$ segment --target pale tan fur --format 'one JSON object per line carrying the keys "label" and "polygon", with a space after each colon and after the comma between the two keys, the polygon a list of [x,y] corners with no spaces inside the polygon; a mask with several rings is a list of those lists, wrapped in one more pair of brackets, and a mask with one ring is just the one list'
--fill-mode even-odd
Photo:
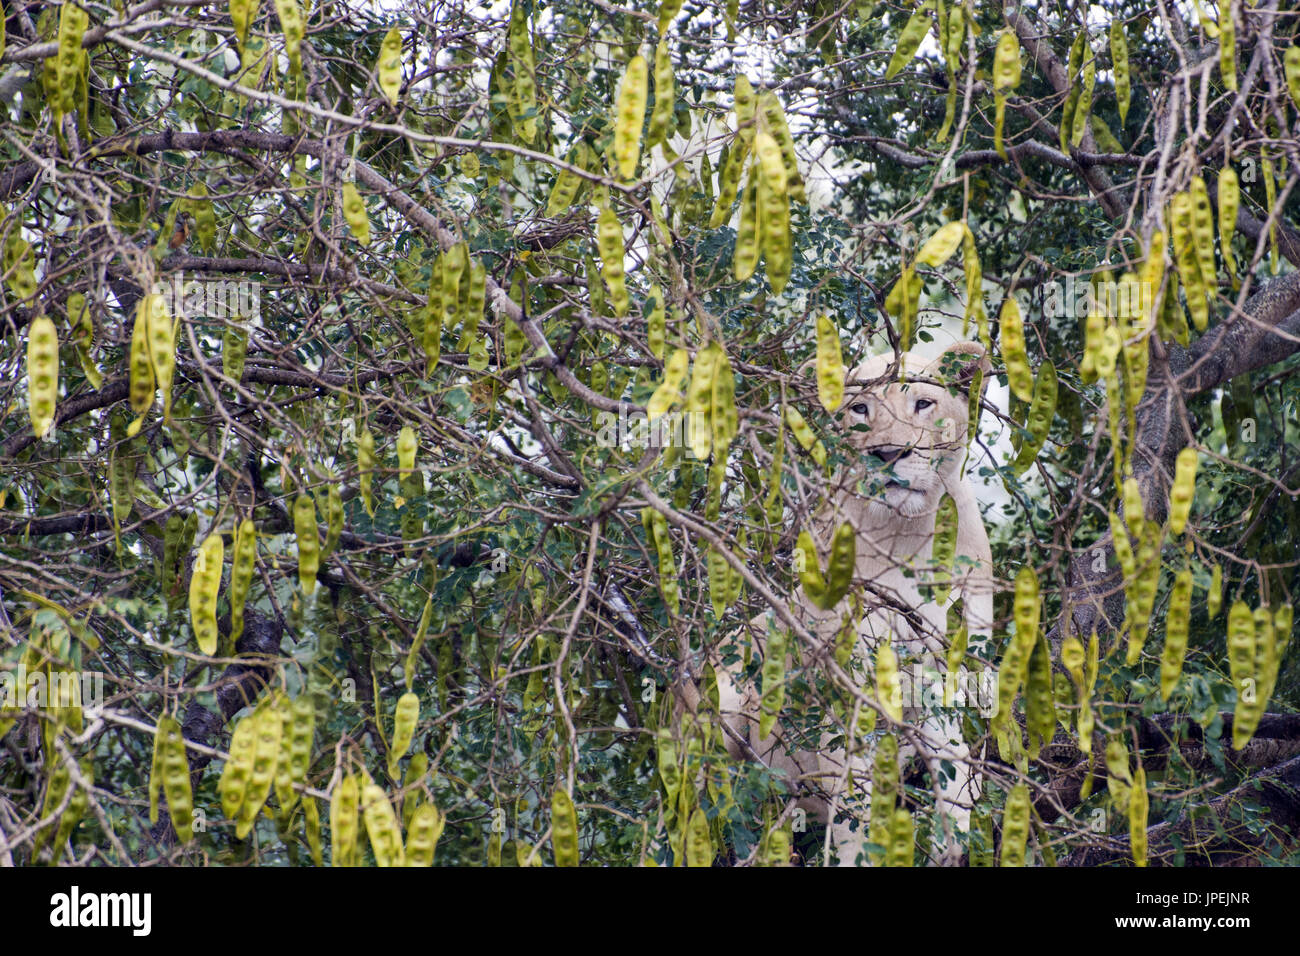
{"label": "pale tan fur", "polygon": [[[837,475],[829,500],[809,524],[824,562],[833,528],[847,520],[858,531],[855,589],[862,597],[863,611],[855,654],[860,675],[881,638],[889,638],[903,661],[937,655],[940,674],[947,644],[944,638],[947,607],[924,600],[917,586],[923,575],[906,576],[904,569],[929,566],[936,512],[945,491],[955,500],[958,516],[958,573],[949,602],[961,596],[972,645],[989,636],[992,620],[992,582],[990,545],[972,487],[966,479],[968,396],[940,382],[943,370],[963,369],[962,382],[979,366],[987,385],[988,361],[979,343],[959,342],[931,364],[905,354],[906,381],[900,383],[897,367],[889,379],[891,356],[874,357],[850,372],[846,397],[835,418],[861,456],[859,464]],[[817,751],[790,752],[780,743],[781,725],[766,739],[758,740],[758,690],[739,679],[740,667],[717,670],[723,715],[731,729],[727,747],[737,758],[748,755],[811,783],[829,797],[808,797],[800,803],[807,813],[830,824],[829,835],[841,865],[852,865],[868,834],[864,811],[859,813],[857,827],[831,821],[852,781],[866,807],[872,754],[862,745],[853,754],[831,744],[834,735],[827,730]],[[951,831],[966,829],[978,785],[954,714],[910,707],[903,718],[916,732],[899,734],[902,761],[918,752],[935,772],[942,757],[956,765],[957,777],[941,786],[937,802],[950,819],[931,854],[935,862],[953,864],[961,855]],[[832,644],[849,604],[847,599],[831,611],[819,611],[805,600],[800,589],[791,602],[792,609],[822,641]],[[891,483],[875,499],[862,494],[857,481],[873,473],[878,482],[888,478],[870,452],[904,450],[893,464],[893,474],[908,484]],[[749,633],[762,651],[768,615],[753,619]],[[920,399],[934,403],[918,410]],[[868,430],[851,430],[862,423]]]}

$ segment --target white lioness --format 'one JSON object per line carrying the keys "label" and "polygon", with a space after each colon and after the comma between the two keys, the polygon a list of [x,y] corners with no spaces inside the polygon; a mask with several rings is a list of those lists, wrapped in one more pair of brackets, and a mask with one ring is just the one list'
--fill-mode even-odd
{"label": "white lioness", "polygon": [[[989,635],[992,622],[991,549],[973,491],[963,472],[967,455],[968,391],[976,368],[987,385],[989,363],[981,344],[959,341],[932,363],[906,353],[902,380],[889,355],[872,358],[853,370],[836,419],[859,458],[836,477],[829,500],[808,525],[825,562],[834,527],[848,520],[857,531],[857,563],[853,589],[863,600],[854,663],[860,676],[881,640],[891,640],[906,671],[908,661],[938,657],[940,674],[947,645],[944,637],[948,604],[961,597],[972,648]],[[868,804],[872,752],[865,746],[846,751],[843,736],[826,731],[817,750],[783,744],[780,720],[771,736],[758,740],[759,691],[733,668],[717,668],[722,715],[729,727],[727,746],[733,757],[754,756],[815,792],[799,803],[814,818],[827,823],[840,865],[855,865],[868,835],[863,813],[835,823],[853,782],[862,808]],[[904,698],[904,720],[915,732],[899,734],[901,762],[918,753],[929,769],[940,814],[932,821],[931,861],[948,865],[959,862],[961,852],[954,831],[967,831],[971,806],[980,789],[954,710],[923,706],[913,695]],[[959,520],[951,594],[943,607],[921,594],[920,586],[928,577],[936,514],[945,491],[953,499]],[[851,604],[848,597],[830,612],[815,609],[798,590],[791,611],[830,647]],[[766,613],[750,622],[751,640],[763,649],[769,620]]]}

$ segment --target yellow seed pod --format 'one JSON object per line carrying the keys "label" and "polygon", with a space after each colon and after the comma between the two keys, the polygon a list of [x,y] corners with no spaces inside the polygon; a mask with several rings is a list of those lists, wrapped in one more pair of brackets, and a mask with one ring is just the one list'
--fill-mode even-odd
{"label": "yellow seed pod", "polygon": [[686,824],[685,856],[687,867],[710,867],[715,856],[710,835],[709,821],[703,810],[697,807],[691,814]]}
{"label": "yellow seed pod", "polygon": [[1002,32],[995,49],[993,68],[994,90],[1003,90],[1014,89],[1019,86],[1021,75],[1020,48],[1015,32],[1009,28]]}
{"label": "yellow seed pod", "polygon": [[891,644],[886,640],[880,643],[875,654],[875,683],[876,697],[882,711],[894,722],[901,723],[903,718],[901,688],[898,657]]}
{"label": "yellow seed pod", "polygon": [[837,328],[827,315],[820,315],[817,320],[817,344],[816,373],[819,400],[825,409],[832,413],[836,412],[843,401],[846,370],[842,357],[841,345]]}
{"label": "yellow seed pod", "polygon": [[359,815],[360,789],[356,776],[351,774],[345,776],[335,788],[331,796],[330,809],[330,823],[332,835],[332,865],[338,867],[357,865],[357,843],[359,832]]}
{"label": "yellow seed pod", "polygon": [[1213,567],[1211,581],[1207,595],[1207,618],[1213,620],[1220,610],[1222,598],[1222,567],[1216,563]]}
{"label": "yellow seed pod", "polygon": [[737,133],[740,141],[747,145],[753,142],[755,134],[755,120],[757,113],[757,98],[751,82],[745,74],[737,74],[734,84],[733,107],[736,117]]}
{"label": "yellow seed pod", "polygon": [[657,284],[652,286],[645,310],[647,325],[647,342],[653,355],[662,361],[665,357],[666,317],[665,298],[661,287]]}
{"label": "yellow seed pod", "polygon": [[48,432],[54,421],[57,402],[59,368],[57,332],[51,319],[43,313],[32,320],[29,329],[27,353],[27,375],[30,418],[35,436],[40,439]]}
{"label": "yellow seed pod", "polygon": [[253,763],[257,755],[257,710],[240,719],[230,737],[230,755],[221,771],[221,778],[217,783],[217,791],[221,798],[221,811],[230,820],[237,819],[253,775]]}
{"label": "yellow seed pod", "polygon": [[1131,853],[1136,867],[1145,867],[1147,863],[1147,827],[1149,803],[1144,770],[1140,765],[1136,771],[1129,801],[1128,813]]}
{"label": "yellow seed pod", "polygon": [[1166,625],[1165,644],[1161,659],[1161,698],[1167,701],[1181,676],[1187,648],[1192,588],[1193,584],[1191,569],[1184,568],[1176,576],[1170,596]]}
{"label": "yellow seed pod", "polygon": [[320,560],[320,548],[315,505],[311,497],[304,492],[296,497],[293,508],[293,517],[298,557],[298,569],[300,586],[305,595],[311,595],[315,589]]}
{"label": "yellow seed pod", "polygon": [[807,451],[817,464],[824,467],[827,461],[825,447],[817,437],[800,412],[792,406],[785,406],[784,416],[786,423],[803,449]]}
{"label": "yellow seed pod", "polygon": [[1122,495],[1124,518],[1134,537],[1140,537],[1144,526],[1144,505],[1139,486],[1135,478],[1130,475],[1124,479],[1122,487]]}
{"label": "yellow seed pod", "polygon": [[769,188],[778,195],[783,196],[787,193],[787,177],[779,145],[766,129],[760,128],[755,136],[754,149],[756,157]]}
{"label": "yellow seed pod", "polygon": [[170,419],[172,384],[175,366],[176,352],[173,331],[173,324],[167,310],[164,297],[159,294],[150,294],[142,297],[137,315],[137,323],[143,314],[146,323],[149,357],[153,368],[154,380],[162,395],[165,421]]}
{"label": "yellow seed pod", "polygon": [[1195,492],[1195,483],[1197,464],[1197,450],[1191,446],[1180,451],[1177,457],[1175,474],[1170,493],[1169,520],[1170,531],[1176,535],[1182,534],[1187,522]]}
{"label": "yellow seed pod", "polygon": [[253,721],[254,741],[252,766],[247,786],[236,823],[236,838],[242,840],[248,836],[270,794],[279,760],[284,717],[280,707],[280,697],[274,696],[263,700],[250,717]]}
{"label": "yellow seed pod", "polygon": [[362,814],[377,866],[405,866],[405,857],[398,820],[393,807],[384,791],[371,780],[363,782],[361,794]]}
{"label": "yellow seed pod", "polygon": [[1219,172],[1218,183],[1218,195],[1219,215],[1218,224],[1220,247],[1226,269],[1236,288],[1237,283],[1237,269],[1235,257],[1231,247],[1236,228],[1240,199],[1240,191],[1238,178],[1234,170],[1226,166]]}
{"label": "yellow seed pod", "polygon": [[344,218],[355,239],[362,245],[368,245],[370,238],[370,226],[366,206],[354,182],[344,181],[341,188],[341,199]]}
{"label": "yellow seed pod", "polygon": [[162,735],[161,754],[161,767],[164,791],[174,829],[181,842],[186,843],[193,839],[193,802],[189,767],[182,729],[175,717],[163,716],[159,721],[156,733]]}
{"label": "yellow seed pod", "polygon": [[675,349],[665,365],[664,379],[652,395],[647,405],[647,416],[652,421],[667,413],[680,399],[690,360],[689,353],[684,349]]}
{"label": "yellow seed pod", "polygon": [[193,565],[189,593],[189,605],[191,625],[201,653],[211,656],[217,652],[218,630],[216,620],[216,607],[222,573],[224,546],[221,534],[213,532],[202,542]]}
{"label": "yellow seed pod", "polygon": [[432,866],[437,844],[445,825],[445,818],[433,804],[425,803],[416,808],[411,818],[408,828],[406,844],[406,866]]}
{"label": "yellow seed pod", "polygon": [[912,815],[904,808],[899,807],[894,810],[889,827],[888,848],[885,865],[891,867],[908,867],[913,865],[914,837],[914,823]]}
{"label": "yellow seed pod", "polygon": [[916,263],[937,268],[947,262],[962,243],[968,228],[964,221],[953,221],[943,226],[930,236],[922,246],[916,257]]}
{"label": "yellow seed pod", "polygon": [[301,8],[297,0],[275,0],[275,6],[284,36],[286,53],[289,59],[291,72],[296,75],[301,72],[301,44],[304,34],[304,22]]}
{"label": "yellow seed pod", "polygon": [[389,755],[389,771],[395,776],[398,762],[410,748],[419,717],[419,700],[416,694],[408,691],[399,698],[394,714],[394,726]]}
{"label": "yellow seed pod", "polygon": [[1030,810],[1030,797],[1027,784],[1021,782],[1013,786],[1008,796],[1004,810],[1001,851],[998,864],[1003,867],[1024,867],[1029,826]]}
{"label": "yellow seed pod", "polygon": [[284,723],[281,739],[282,743],[280,758],[276,773],[275,790],[282,814],[287,813],[299,798],[294,785],[305,785],[312,755],[315,724],[315,704],[307,694],[303,694],[293,700],[288,717]]}
{"label": "yellow seed pod", "polygon": [[378,85],[392,107],[396,107],[401,88],[402,78],[401,62],[402,46],[402,35],[396,27],[387,32],[382,43],[375,67]]}
{"label": "yellow seed pod", "polygon": [[556,867],[575,867],[579,865],[578,825],[575,806],[569,793],[561,785],[553,793],[551,809],[551,837]]}
{"label": "yellow seed pod", "polygon": [[415,467],[417,448],[417,439],[413,428],[408,425],[401,428],[397,441],[397,450],[399,461],[399,470],[401,474],[406,475],[412,472]]}
{"label": "yellow seed pod", "polygon": [[375,463],[375,441],[373,435],[368,427],[363,426],[357,438],[358,452],[358,467],[360,491],[364,507],[368,515],[373,518],[374,514],[374,505],[372,493],[372,473]]}
{"label": "yellow seed pod", "polygon": [[757,109],[761,113],[766,129],[779,146],[784,164],[788,195],[791,201],[801,203],[807,202],[805,185],[797,166],[797,157],[792,136],[780,100],[772,90],[764,90],[757,98]]}
{"label": "yellow seed pod", "polygon": [[1254,730],[1251,719],[1255,708],[1259,702],[1259,675],[1255,671],[1256,655],[1256,633],[1254,616],[1244,601],[1238,600],[1230,608],[1228,616],[1227,644],[1231,679],[1237,695],[1233,732],[1233,748],[1240,749],[1248,742]]}
{"label": "yellow seed pod", "polygon": [[613,154],[618,171],[624,179],[632,179],[635,175],[640,155],[640,142],[648,95],[649,68],[644,56],[636,55],[629,62],[619,89],[615,113]]}
{"label": "yellow seed pod", "polygon": [[258,4],[257,0],[230,0],[229,11],[239,47],[243,47],[246,41],[251,22],[257,10]]}
{"label": "yellow seed pod", "polygon": [[1300,46],[1293,45],[1286,48],[1284,55],[1284,72],[1289,94],[1298,108],[1300,108]]}
{"label": "yellow seed pod", "polygon": [[1061,658],[1062,664],[1071,678],[1079,689],[1085,689],[1085,675],[1084,668],[1086,653],[1082,643],[1077,637],[1071,635],[1062,642],[1061,651]]}
{"label": "yellow seed pod", "polygon": [[327,526],[326,537],[321,556],[323,560],[331,555],[337,546],[342,532],[345,514],[338,482],[331,482],[327,490],[325,513]]}
{"label": "yellow seed pod", "polygon": [[1026,350],[1022,313],[1013,295],[1008,295],[1003,302],[999,315],[1001,348],[1008,375],[1009,386],[1014,394],[1023,401],[1031,403],[1033,396],[1033,377]]}
{"label": "yellow seed pod", "polygon": [[1219,0],[1219,15],[1218,19],[1219,35],[1219,60],[1221,77],[1225,90],[1236,92],[1237,86],[1235,52],[1235,29],[1232,12],[1232,0]]}

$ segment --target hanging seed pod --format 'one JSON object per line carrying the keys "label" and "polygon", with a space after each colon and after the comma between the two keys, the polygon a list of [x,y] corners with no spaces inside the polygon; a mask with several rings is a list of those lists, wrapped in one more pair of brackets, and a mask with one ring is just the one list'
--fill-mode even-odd
{"label": "hanging seed pod", "polygon": [[44,437],[54,423],[57,400],[59,369],[58,344],[57,332],[51,319],[45,315],[39,315],[31,321],[28,334],[27,369],[29,412],[34,434],[38,438]]}
{"label": "hanging seed pod", "polygon": [[615,113],[613,155],[620,175],[625,179],[634,179],[640,155],[640,142],[648,95],[648,82],[649,68],[644,56],[636,55],[629,62],[620,86]]}

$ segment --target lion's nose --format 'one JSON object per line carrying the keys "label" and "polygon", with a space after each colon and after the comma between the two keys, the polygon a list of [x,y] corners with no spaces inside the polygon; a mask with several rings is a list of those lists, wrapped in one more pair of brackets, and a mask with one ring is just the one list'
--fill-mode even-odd
{"label": "lion's nose", "polygon": [[880,445],[867,449],[868,453],[876,457],[886,464],[897,462],[909,456],[912,451],[911,447],[892,445]]}

